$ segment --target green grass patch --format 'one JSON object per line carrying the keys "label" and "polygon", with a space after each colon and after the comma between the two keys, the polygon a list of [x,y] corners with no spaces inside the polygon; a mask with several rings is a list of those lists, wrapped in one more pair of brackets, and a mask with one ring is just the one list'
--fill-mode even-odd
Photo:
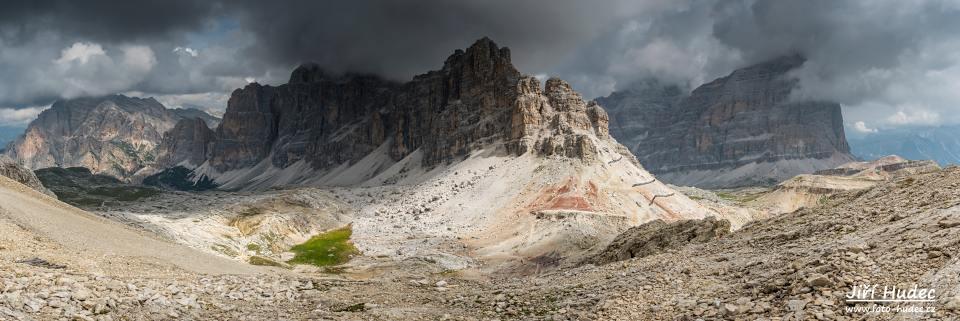
{"label": "green grass patch", "polygon": [[280,263],[270,259],[258,256],[250,256],[248,259],[249,264],[253,265],[264,266],[285,267]]}
{"label": "green grass patch", "polygon": [[348,226],[316,235],[306,242],[292,247],[290,251],[295,253],[295,257],[286,262],[292,264],[310,264],[318,266],[327,266],[343,264],[349,261],[352,256],[360,254],[359,250],[348,240],[352,234],[352,226]]}
{"label": "green grass patch", "polygon": [[129,186],[124,186],[120,187],[97,187],[87,191],[88,194],[113,198],[118,201],[135,201],[144,198],[158,195],[160,191],[152,188]]}
{"label": "green grass patch", "polygon": [[460,274],[460,271],[456,270],[448,269],[447,269],[435,274],[442,276],[451,277],[456,276]]}
{"label": "green grass patch", "polygon": [[757,193],[737,192],[715,191],[715,193],[718,197],[722,199],[739,203],[744,203],[752,201],[758,198],[764,194],[762,193]]}
{"label": "green grass patch", "polygon": [[250,251],[252,251],[259,254],[261,251],[261,246],[258,244],[254,243],[250,243],[245,247]]}

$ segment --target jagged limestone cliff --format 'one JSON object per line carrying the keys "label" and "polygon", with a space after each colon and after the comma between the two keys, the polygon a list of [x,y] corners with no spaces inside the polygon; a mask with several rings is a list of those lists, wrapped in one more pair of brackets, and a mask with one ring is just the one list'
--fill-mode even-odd
{"label": "jagged limestone cliff", "polygon": [[[236,171],[255,167],[259,170],[309,168],[311,175],[354,164],[381,152],[394,163],[418,151],[421,165],[428,168],[457,161],[478,150],[495,149],[516,155],[527,153],[583,159],[593,159],[599,148],[593,139],[613,140],[608,136],[608,117],[601,107],[586,102],[561,79],[549,79],[544,86],[534,77],[522,75],[511,63],[509,49],[500,47],[484,37],[465,50],[457,50],[445,62],[441,69],[420,75],[405,83],[396,83],[368,75],[332,75],[311,64],[302,65],[292,73],[289,83],[275,87],[252,84],[233,92],[222,122],[211,139],[202,171],[206,174],[233,182],[252,179],[249,175],[238,175]],[[371,176],[386,168],[381,166],[362,174]],[[190,159],[202,158],[194,151]],[[186,155],[178,150],[171,154]],[[294,183],[295,177],[283,182]]]}

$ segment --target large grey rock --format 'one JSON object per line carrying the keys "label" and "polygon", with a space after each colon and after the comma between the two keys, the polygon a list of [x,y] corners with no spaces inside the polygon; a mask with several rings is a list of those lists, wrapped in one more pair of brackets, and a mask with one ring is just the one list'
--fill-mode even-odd
{"label": "large grey rock", "polygon": [[611,113],[612,134],[627,145],[645,167],[663,180],[674,184],[713,188],[776,183],[799,174],[830,168],[854,160],[845,138],[840,105],[833,102],[804,100],[796,102],[789,97],[798,82],[787,73],[805,63],[801,56],[786,56],[739,70],[701,86],[688,95],[680,96],[678,88],[646,81],[639,89],[615,93],[597,101]]}
{"label": "large grey rock", "polygon": [[4,176],[50,196],[55,197],[57,196],[46,188],[37,177],[34,172],[20,165],[10,158],[4,155],[0,155],[0,176]]}
{"label": "large grey rock", "polygon": [[165,133],[158,149],[158,158],[155,167],[161,169],[168,168],[180,165],[191,168],[195,167],[203,163],[207,154],[209,145],[215,134],[207,125],[207,121],[198,117],[196,118],[182,119],[170,130]]}
{"label": "large grey rock", "polygon": [[589,259],[589,263],[603,264],[635,258],[639,258],[663,252],[667,250],[674,249],[693,243],[702,243],[714,240],[730,233],[730,222],[726,220],[718,220],[712,216],[701,220],[682,220],[668,223],[661,220],[656,220],[631,228],[617,236],[606,248]]}
{"label": "large grey rock", "polygon": [[243,168],[255,165],[268,157],[275,166],[284,167],[304,159],[315,160],[314,166],[320,168],[356,159],[367,154],[383,142],[387,134],[384,130],[383,118],[387,116],[380,108],[388,103],[390,97],[386,95],[396,84],[371,76],[349,75],[323,77],[317,66],[305,65],[295,71],[289,84],[273,87],[254,83],[233,91],[222,121],[212,140],[210,166],[221,171]]}

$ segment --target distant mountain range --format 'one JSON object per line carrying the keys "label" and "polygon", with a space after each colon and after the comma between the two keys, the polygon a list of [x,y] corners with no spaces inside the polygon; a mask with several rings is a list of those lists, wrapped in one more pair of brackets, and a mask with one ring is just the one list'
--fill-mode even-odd
{"label": "distant mountain range", "polygon": [[878,132],[864,135],[852,135],[849,139],[851,151],[855,156],[867,160],[873,160],[888,155],[896,155],[913,160],[933,160],[944,166],[951,164],[960,164],[960,126],[955,125],[951,126],[927,127],[915,127],[879,130]]}

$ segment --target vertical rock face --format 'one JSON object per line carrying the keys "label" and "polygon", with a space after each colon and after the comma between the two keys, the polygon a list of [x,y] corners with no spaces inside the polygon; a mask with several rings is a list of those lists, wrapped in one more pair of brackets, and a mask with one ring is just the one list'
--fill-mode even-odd
{"label": "vertical rock face", "polygon": [[678,97],[676,90],[667,87],[615,94],[598,100],[614,114],[623,118],[613,120],[618,130],[612,131],[617,138],[630,144],[630,149],[651,172],[672,183],[705,187],[729,187],[758,184],[773,184],[796,175],[833,167],[852,160],[843,130],[840,107],[838,103],[819,101],[791,101],[790,94],[797,83],[786,74],[804,63],[801,56],[786,56],[768,62],[737,70],[731,74],[701,86],[685,97]]}
{"label": "vertical rock face", "polygon": [[156,164],[156,168],[167,168],[180,165],[184,165],[187,167],[195,167],[204,162],[206,158],[208,147],[214,136],[214,132],[207,126],[207,122],[201,118],[194,118],[190,119],[182,119],[170,130],[164,133],[162,140],[158,149],[158,156]]}
{"label": "vertical rock face", "polygon": [[517,85],[521,74],[512,66],[509,48],[500,48],[491,40],[483,37],[465,51],[458,50],[446,60],[442,69],[417,76],[411,81],[405,84],[394,94],[393,111],[390,118],[394,145],[390,154],[396,159],[421,147],[424,154],[423,165],[431,166],[450,161],[466,155],[471,151],[506,137],[508,124],[515,104]]}
{"label": "vertical rock face", "polygon": [[269,157],[272,164],[278,167],[285,167],[302,160],[316,161],[313,166],[324,167],[359,158],[375,149],[384,139],[381,109],[391,99],[387,94],[396,84],[365,75],[325,76],[314,66],[306,65],[297,69],[292,76],[290,83],[276,87],[252,84],[233,92],[222,121],[216,132],[209,161],[214,168],[222,171],[252,166]]}
{"label": "vertical rock face", "polygon": [[176,108],[170,110],[178,116],[183,119],[188,119],[199,118],[203,120],[208,128],[216,128],[219,124],[221,119],[199,109],[191,108]]}
{"label": "vertical rock face", "polygon": [[[640,82],[623,91],[612,92],[610,96],[597,98],[596,101],[607,109],[610,114],[610,134],[636,154],[640,156],[641,152],[637,150],[641,142],[649,137],[653,139],[652,131],[670,130],[661,124],[677,122],[680,113],[675,109],[683,98],[687,95],[686,91],[675,85],[665,84],[653,79],[649,79]],[[651,153],[648,149],[645,153]]]}
{"label": "vertical rock face", "polygon": [[181,117],[151,98],[144,99],[113,95],[93,98],[81,98],[59,101],[43,112],[28,127],[23,135],[13,142],[5,153],[28,168],[35,169],[50,167],[86,167],[94,173],[111,175],[120,178],[127,178],[156,161],[157,149],[165,132],[171,129]]}
{"label": "vertical rock face", "polygon": [[517,154],[529,152],[584,158],[596,149],[589,136],[607,138],[608,117],[600,106],[587,103],[562,80],[550,78],[543,89],[536,78],[521,75],[511,64],[509,49],[499,47],[491,40],[483,37],[466,50],[457,50],[445,62],[441,69],[416,76],[411,81],[400,84],[365,75],[330,75],[314,65],[304,65],[293,71],[289,83],[275,87],[253,84],[233,92],[223,119],[214,136],[207,164],[218,172],[248,168],[267,161],[275,168],[285,168],[301,161],[320,171],[359,161],[382,146],[391,160],[398,161],[416,151],[422,152],[422,166],[429,167],[458,160],[479,149],[498,148]]}

